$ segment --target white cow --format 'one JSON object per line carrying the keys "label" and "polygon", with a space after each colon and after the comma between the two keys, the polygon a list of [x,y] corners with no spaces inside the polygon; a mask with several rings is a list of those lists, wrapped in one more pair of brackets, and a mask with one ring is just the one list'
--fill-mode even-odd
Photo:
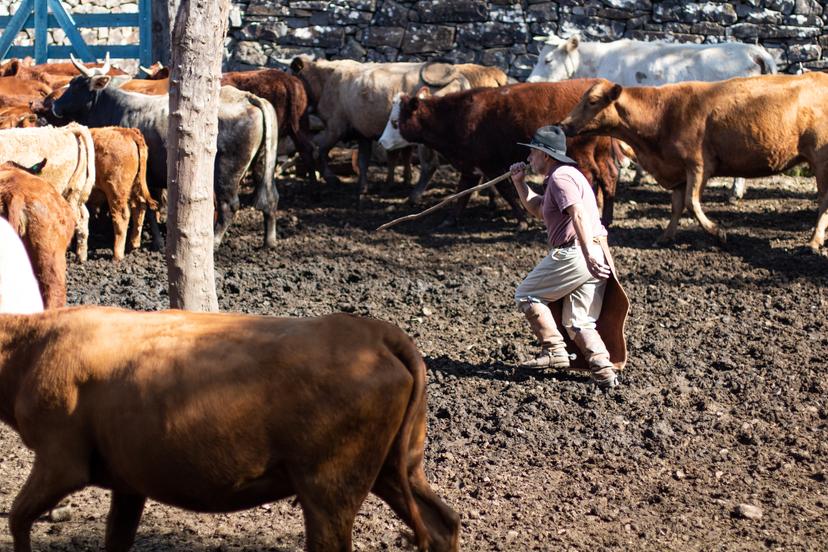
{"label": "white cow", "polygon": [[[527,82],[558,81],[573,78],[604,78],[626,87],[643,86],[653,86],[684,81],[717,81],[737,77],[776,73],[776,64],[771,55],[761,46],[739,43],[701,44],[683,44],[660,42],[648,42],[626,39],[606,43],[582,41],[578,34],[565,39],[552,34],[534,38],[545,43]],[[744,179],[740,178],[734,181],[732,193],[735,198],[742,198],[745,189]]]}
{"label": "white cow", "polygon": [[44,311],[43,304],[37,281],[23,243],[13,228],[4,218],[0,217],[0,313],[27,314]]}

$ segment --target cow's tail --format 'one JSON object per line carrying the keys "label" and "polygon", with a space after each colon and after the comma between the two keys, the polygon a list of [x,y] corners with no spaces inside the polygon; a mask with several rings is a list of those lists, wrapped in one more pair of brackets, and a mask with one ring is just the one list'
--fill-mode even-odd
{"label": "cow's tail", "polygon": [[762,49],[754,54],[753,58],[755,63],[760,67],[760,74],[773,74],[777,73],[777,68],[775,60],[773,58],[766,50]]}
{"label": "cow's tail", "polygon": [[158,203],[152,198],[147,185],[147,179],[148,147],[141,131],[137,129],[132,129],[133,139],[136,146],[138,154],[138,169],[135,180],[133,184],[133,189],[137,189],[138,195],[148,206],[153,211],[158,211]]}
{"label": "cow's tail", "polygon": [[274,108],[268,101],[248,92],[247,97],[249,102],[259,109],[262,115],[263,125],[263,134],[261,144],[254,160],[254,177],[256,181],[255,207],[262,211],[275,212],[278,201],[278,193],[275,188],[274,179],[276,164],[278,126]]}
{"label": "cow's tail", "polygon": [[81,204],[85,204],[94,186],[96,178],[95,165],[94,142],[88,127],[72,123],[64,127],[75,135],[78,145],[78,162],[70,179],[69,186],[64,192],[65,196],[77,218],[80,216],[78,210]]}
{"label": "cow's tail", "polygon": [[404,417],[397,436],[397,444],[394,448],[399,455],[397,462],[399,483],[410,517],[419,550],[428,550],[429,534],[416,501],[411,487],[410,476],[411,460],[410,456],[412,436],[417,424],[417,418],[425,409],[426,366],[412,339],[396,328],[398,337],[389,346],[399,360],[406,366],[414,380],[412,390]]}

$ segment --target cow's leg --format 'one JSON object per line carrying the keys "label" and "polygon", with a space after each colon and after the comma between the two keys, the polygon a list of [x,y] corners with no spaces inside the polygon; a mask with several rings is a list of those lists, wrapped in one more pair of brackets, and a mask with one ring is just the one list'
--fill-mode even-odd
{"label": "cow's leg", "polygon": [[411,187],[412,173],[411,159],[414,147],[410,146],[399,150],[398,160],[403,166],[403,184],[406,189]]}
{"label": "cow's leg", "polygon": [[328,161],[328,156],[330,151],[337,142],[341,133],[337,132],[330,128],[327,128],[317,135],[314,140],[317,147],[318,155],[318,163],[323,178],[328,185],[339,185],[340,181],[330,167]]}
{"label": "cow's leg", "polygon": [[[455,200],[455,206],[438,226],[441,228],[448,228],[457,226],[460,217],[470,198],[470,194]],[[459,191],[466,190],[476,185],[479,181],[480,177],[473,173],[462,173],[457,187]]]}
{"label": "cow's leg", "polygon": [[687,187],[685,191],[685,203],[689,205],[696,219],[705,231],[718,239],[722,243],[726,242],[726,231],[706,216],[701,207],[701,195],[707,180],[703,166],[697,165],[688,169],[687,176]]}
{"label": "cow's leg", "polygon": [[738,200],[743,198],[746,190],[746,182],[745,178],[739,177],[733,180],[730,191],[730,196],[731,200]]}
{"label": "cow's leg", "polygon": [[601,192],[603,201],[601,218],[603,226],[608,227],[613,223],[614,202],[616,194],[618,178],[620,172],[613,157],[609,157],[604,163],[598,162],[598,187]]}
{"label": "cow's leg", "polygon": [[44,461],[42,454],[37,454],[29,476],[13,503],[9,517],[10,530],[14,544],[14,552],[31,552],[31,544],[30,535],[32,526],[35,520],[56,505],[63,498],[87,484],[88,478],[86,466],[73,462],[64,454],[59,452],[49,456],[49,461]]}
{"label": "cow's leg", "polygon": [[819,254],[821,247],[825,244],[826,232],[828,225],[828,165],[824,165],[820,168],[815,168],[812,163],[811,167],[816,176],[818,193],[818,215],[814,231],[808,246],[812,252]]}
{"label": "cow's leg", "polygon": [[359,169],[358,186],[357,205],[360,206],[363,196],[368,193],[368,169],[372,153],[372,145],[371,140],[363,138],[358,139],[358,161]]}
{"label": "cow's leg", "polygon": [[654,245],[664,245],[673,241],[680,219],[684,212],[685,208],[685,189],[686,185],[680,185],[672,190],[671,203],[671,218],[667,227],[660,237],[656,241]]}
{"label": "cow's leg", "polygon": [[141,235],[147,208],[146,204],[142,202],[138,202],[132,209],[131,218],[132,216],[132,221],[129,234],[129,240],[130,249],[133,250],[139,249],[141,244]]}
{"label": "cow's leg", "polygon": [[418,145],[418,155],[420,170],[420,174],[415,188],[411,193],[408,200],[413,204],[419,203],[431,180],[439,165],[439,160],[436,152],[422,145]]}
{"label": "cow's leg", "polygon": [[145,503],[145,497],[138,495],[133,495],[113,490],[111,504],[107,520],[105,543],[105,552],[127,552],[133,544]]}
{"label": "cow's leg", "polygon": [[131,212],[127,203],[115,204],[110,203],[110,211],[113,225],[114,235],[114,239],[113,254],[114,260],[119,261],[123,259],[125,252],[127,235],[128,231]]}
{"label": "cow's leg", "polygon": [[526,218],[525,212],[520,205],[514,185],[510,182],[501,182],[495,185],[498,191],[511,207],[513,213],[518,221],[518,231],[524,231],[528,229],[528,224]]}
{"label": "cow's leg", "polygon": [[[442,551],[456,550],[460,521],[458,514],[451,509],[430,487],[426,479],[421,465],[409,473],[409,483],[413,497],[429,542],[420,544],[422,549],[426,544],[429,550]],[[418,530],[408,504],[398,482],[398,472],[384,469],[371,491],[388,504],[397,515],[417,534]]]}
{"label": "cow's leg", "polygon": [[238,206],[238,196],[236,196],[234,204],[231,204],[232,199],[222,198],[217,200],[217,218],[214,227],[214,250],[219,247],[227,230],[232,223]]}
{"label": "cow's leg", "polygon": [[90,218],[89,212],[85,204],[80,206],[80,217],[77,223],[75,235],[76,235],[76,252],[80,263],[86,262],[88,255],[89,222]]}

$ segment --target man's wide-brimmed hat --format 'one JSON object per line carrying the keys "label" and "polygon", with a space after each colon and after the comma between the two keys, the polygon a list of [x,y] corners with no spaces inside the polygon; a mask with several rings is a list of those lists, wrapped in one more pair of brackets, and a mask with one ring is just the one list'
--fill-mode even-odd
{"label": "man's wide-brimmed hat", "polygon": [[542,151],[558,161],[570,164],[577,164],[577,162],[566,155],[566,137],[562,129],[557,126],[551,125],[539,128],[535,133],[530,143],[519,143],[519,144],[538,149]]}

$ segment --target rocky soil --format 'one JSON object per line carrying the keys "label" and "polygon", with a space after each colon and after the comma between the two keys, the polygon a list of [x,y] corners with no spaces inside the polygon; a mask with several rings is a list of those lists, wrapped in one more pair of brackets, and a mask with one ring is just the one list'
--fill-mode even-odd
{"label": "rocky soil", "polygon": [[[746,200],[728,205],[723,186],[711,186],[705,197],[706,212],[729,228],[727,245],[718,245],[686,218],[673,248],[651,247],[669,215],[669,193],[652,186],[624,186],[609,239],[632,306],[628,328],[630,359],[621,387],[604,396],[579,373],[526,374],[513,370],[514,363],[534,349],[528,327],[512,304],[513,289],[544,253],[542,227],[536,222],[529,232],[517,233],[502,200],[493,212],[485,199],[473,199],[460,229],[432,231],[436,218],[404,224],[382,233],[373,232],[379,224],[411,211],[400,185],[373,193],[359,213],[353,208],[355,186],[324,187],[318,201],[299,180],[282,180],[281,247],[273,252],[260,250],[260,214],[244,208],[216,256],[218,297],[223,310],[298,316],[344,311],[381,318],[398,324],[415,338],[429,365],[427,469],[432,486],[461,514],[463,550],[516,550],[676,549],[689,550],[828,550],[827,434],[828,258],[800,253],[815,220],[815,186],[812,179],[781,177],[750,182]],[[138,551],[301,550],[305,544],[299,507],[284,501],[231,515],[197,515],[150,502],[147,507],[134,549]],[[113,263],[106,224],[93,237],[89,263],[69,262],[69,303],[118,305],[135,309],[160,309],[167,305],[165,265],[161,254],[140,250],[118,265]],[[73,518],[63,523],[38,522],[32,532],[36,550],[100,550],[109,500],[106,491],[89,489],[72,496]],[[355,550],[409,550],[408,531],[383,503],[371,497],[362,509],[353,532]],[[32,456],[10,429],[0,429],[0,515],[5,519],[31,464]],[[441,168],[435,188],[425,198],[429,204],[451,192],[456,173]],[[12,549],[8,529],[0,522],[0,549]]]}

